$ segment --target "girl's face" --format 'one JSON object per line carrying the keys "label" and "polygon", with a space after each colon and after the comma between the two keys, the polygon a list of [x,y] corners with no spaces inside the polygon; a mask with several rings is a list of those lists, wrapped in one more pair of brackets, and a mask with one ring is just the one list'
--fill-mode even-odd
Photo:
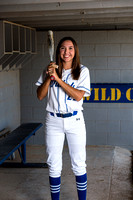
{"label": "girl's face", "polygon": [[68,40],[64,41],[61,45],[60,50],[60,56],[63,61],[63,62],[67,63],[69,63],[67,62],[72,63],[75,53],[74,45],[73,45],[72,41]]}

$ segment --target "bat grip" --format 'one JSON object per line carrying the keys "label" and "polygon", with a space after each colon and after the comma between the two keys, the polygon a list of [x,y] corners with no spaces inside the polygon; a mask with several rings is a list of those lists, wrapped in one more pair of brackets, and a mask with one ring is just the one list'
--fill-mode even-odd
{"label": "bat grip", "polygon": [[55,80],[55,78],[52,74],[50,77],[51,80]]}
{"label": "bat grip", "polygon": [[[54,64],[52,66],[56,69],[58,69],[58,65]],[[51,80],[55,80],[55,78],[52,74],[50,77]],[[52,64],[52,61],[51,62]]]}

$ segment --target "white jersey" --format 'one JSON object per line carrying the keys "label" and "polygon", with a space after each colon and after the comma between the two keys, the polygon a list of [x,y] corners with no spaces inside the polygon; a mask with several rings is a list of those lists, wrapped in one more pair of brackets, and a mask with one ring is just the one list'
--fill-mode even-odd
{"label": "white jersey", "polygon": [[[83,105],[83,98],[79,101],[77,101],[68,95],[67,94],[60,86],[56,81],[51,81],[48,91],[48,97],[46,109],[47,111],[57,113],[71,113],[74,111],[79,111],[83,110],[82,103]],[[72,77],[71,73],[71,69],[66,70],[64,69],[63,68],[62,76],[62,80],[74,88],[85,91],[84,97],[85,96],[90,96],[90,77],[88,68],[82,65],[81,66],[81,71],[80,76],[78,80],[74,80]],[[39,86],[42,84],[43,84],[45,77],[45,72],[43,72],[37,82],[36,85]]]}

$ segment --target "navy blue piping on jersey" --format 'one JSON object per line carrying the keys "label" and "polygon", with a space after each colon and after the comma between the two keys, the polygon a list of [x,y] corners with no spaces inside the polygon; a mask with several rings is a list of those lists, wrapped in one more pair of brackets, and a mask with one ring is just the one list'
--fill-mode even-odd
{"label": "navy blue piping on jersey", "polygon": [[80,86],[76,88],[83,88],[88,91],[90,92],[90,89],[84,87],[84,86]]}
{"label": "navy blue piping on jersey", "polygon": [[38,84],[39,82],[39,87],[42,83],[38,81],[37,81]]}
{"label": "navy blue piping on jersey", "polygon": [[60,108],[59,99],[59,87],[57,87],[57,96],[58,108],[58,112],[60,112]]}
{"label": "navy blue piping on jersey", "polygon": [[[66,100],[67,94],[65,91],[65,100],[66,108],[66,112],[68,112],[67,99]],[[68,80],[68,77],[72,74],[68,74],[66,80],[66,84]]]}
{"label": "navy blue piping on jersey", "polygon": [[67,94],[65,92],[65,100],[66,108],[66,112],[68,112],[68,109],[66,101]]}

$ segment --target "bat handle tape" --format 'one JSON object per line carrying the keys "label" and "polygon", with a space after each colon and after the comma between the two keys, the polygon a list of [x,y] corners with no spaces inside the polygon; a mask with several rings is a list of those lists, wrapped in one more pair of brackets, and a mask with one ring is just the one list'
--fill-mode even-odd
{"label": "bat handle tape", "polygon": [[53,75],[51,76],[50,77],[51,80],[55,80],[55,78]]}

